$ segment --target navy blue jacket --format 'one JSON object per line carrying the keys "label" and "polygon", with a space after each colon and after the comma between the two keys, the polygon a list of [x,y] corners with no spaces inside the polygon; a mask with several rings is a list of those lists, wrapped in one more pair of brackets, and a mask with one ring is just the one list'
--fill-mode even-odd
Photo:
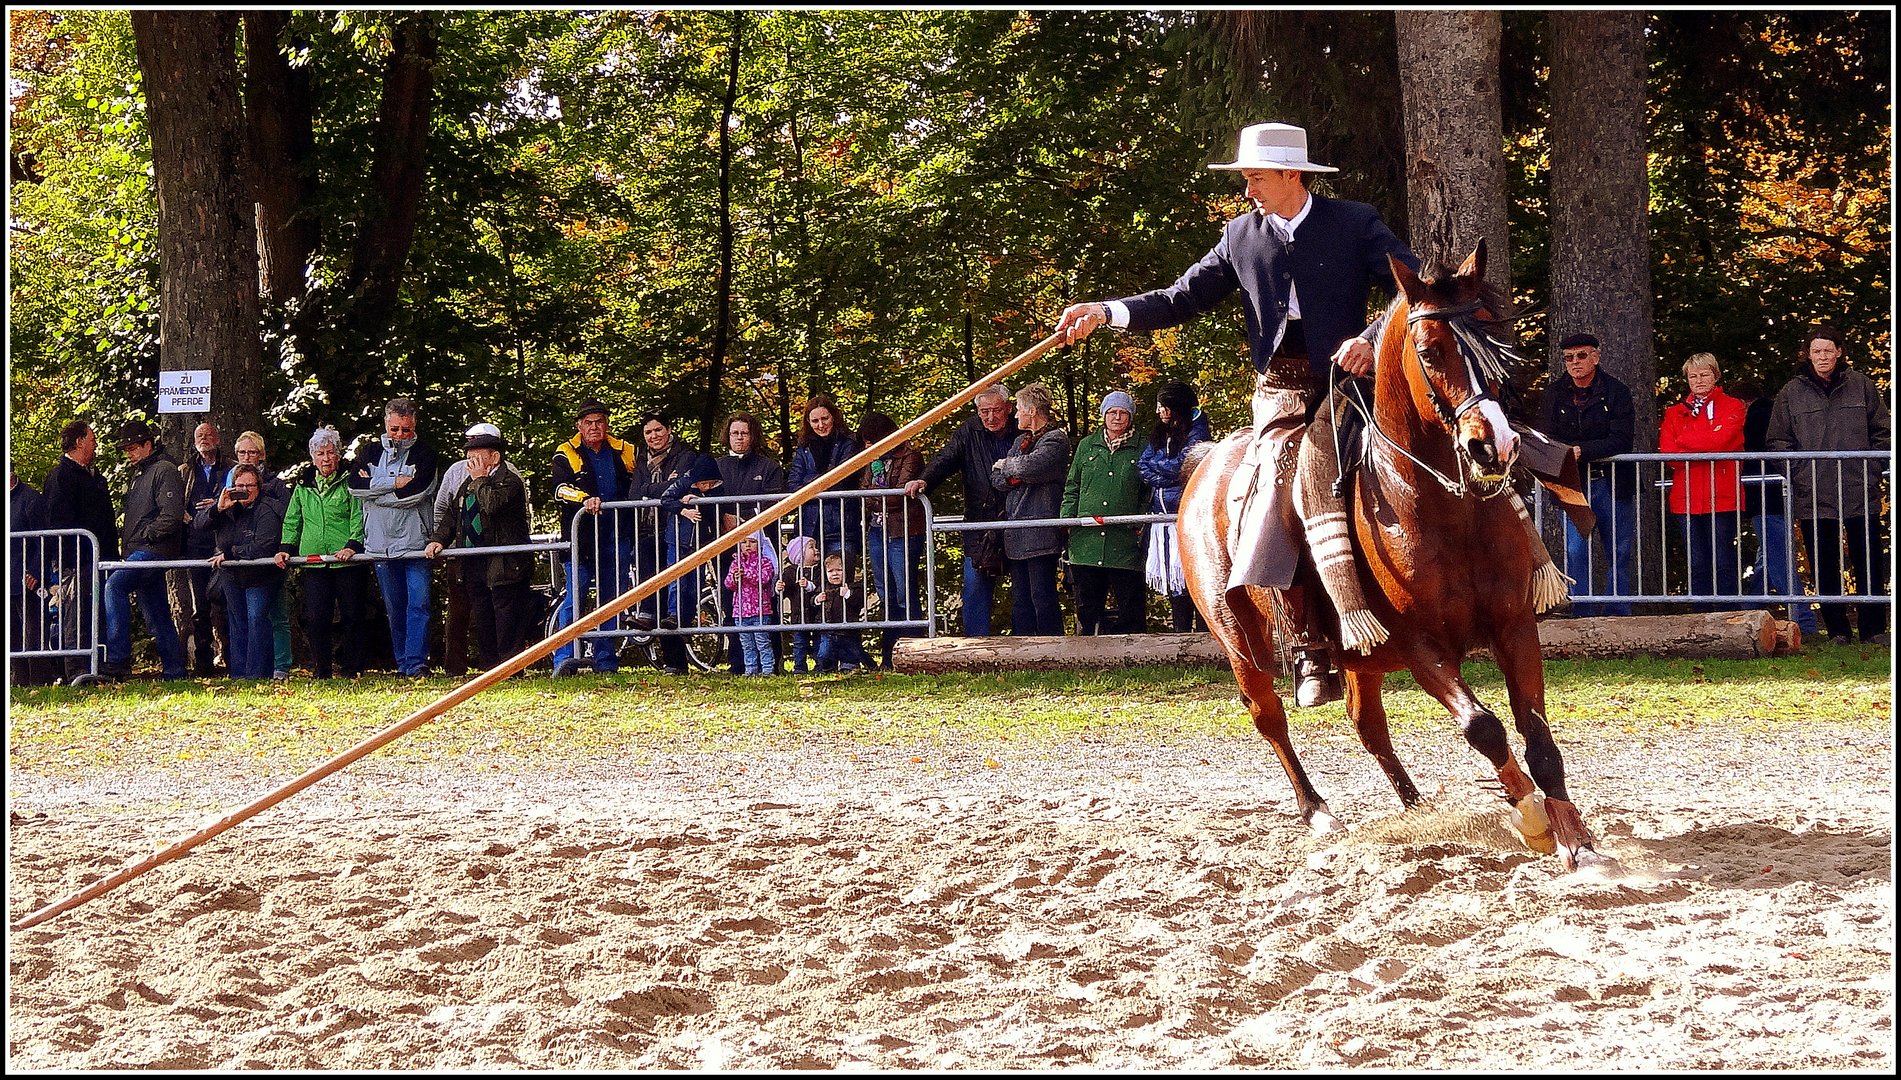
{"label": "navy blue jacket", "polygon": [[[807,502],[799,511],[799,534],[821,541],[826,552],[842,548],[859,549],[861,542],[860,529],[862,500],[820,497]],[[852,435],[840,432],[831,439],[831,451],[824,462],[817,460],[812,443],[799,446],[793,456],[787,479],[788,488],[796,490],[840,465],[858,453],[862,447]],[[857,489],[857,476],[849,475],[829,488],[826,492],[844,492]]]}
{"label": "navy blue jacket", "polygon": [[1287,311],[1290,286],[1296,286],[1312,370],[1322,377],[1340,343],[1369,329],[1368,303],[1371,286],[1378,284],[1391,296],[1397,291],[1387,259],[1389,253],[1416,271],[1419,259],[1389,229],[1371,205],[1313,195],[1311,209],[1288,245],[1263,215],[1252,210],[1228,222],[1219,243],[1169,287],[1122,300],[1129,308],[1131,330],[1152,330],[1179,325],[1208,312],[1236,290],[1241,291],[1252,360],[1257,372],[1266,370]]}
{"label": "navy blue jacket", "polygon": [[1138,460],[1138,472],[1151,493],[1149,513],[1177,513],[1184,482],[1181,476],[1182,461],[1189,447],[1211,439],[1210,427],[1205,413],[1197,407],[1190,421],[1187,434],[1181,445],[1145,446]]}

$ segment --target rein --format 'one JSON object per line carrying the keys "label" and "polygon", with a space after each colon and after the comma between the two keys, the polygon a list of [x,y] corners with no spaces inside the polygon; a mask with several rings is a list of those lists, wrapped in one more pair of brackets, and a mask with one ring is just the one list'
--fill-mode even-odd
{"label": "rein", "polygon": [[[1523,359],[1504,343],[1483,330],[1474,316],[1483,304],[1477,300],[1459,305],[1431,310],[1408,310],[1407,329],[1425,321],[1443,321],[1454,335],[1474,393],[1454,409],[1447,405],[1435,389],[1424,359],[1410,340],[1407,348],[1419,370],[1432,408],[1453,437],[1455,455],[1464,459],[1467,453],[1455,437],[1458,420],[1467,412],[1488,400],[1496,400],[1488,388],[1492,382],[1509,386],[1505,361]],[[1472,487],[1462,469],[1456,481],[1412,453],[1384,431],[1370,407],[1355,394],[1346,394],[1347,400],[1361,415],[1370,433],[1437,481],[1452,496],[1463,499]],[[1339,386],[1339,368],[1329,371],[1329,404]],[[1480,494],[1480,498],[1493,498],[1509,486],[1501,480],[1495,487]],[[1339,427],[1335,424],[1336,456]]]}

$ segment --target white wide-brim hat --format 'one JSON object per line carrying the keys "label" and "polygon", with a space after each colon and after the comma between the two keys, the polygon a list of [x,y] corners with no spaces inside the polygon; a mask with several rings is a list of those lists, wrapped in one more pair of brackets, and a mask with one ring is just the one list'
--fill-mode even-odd
{"label": "white wide-brim hat", "polygon": [[1307,161],[1307,135],[1302,127],[1280,123],[1263,123],[1245,127],[1240,134],[1235,161],[1212,164],[1208,168],[1218,170],[1277,169],[1317,172],[1339,172],[1337,168]]}

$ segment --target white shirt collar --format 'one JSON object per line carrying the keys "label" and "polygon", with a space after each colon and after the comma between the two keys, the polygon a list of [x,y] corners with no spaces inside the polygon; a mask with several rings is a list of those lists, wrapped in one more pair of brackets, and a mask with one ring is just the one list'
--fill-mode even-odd
{"label": "white shirt collar", "polygon": [[1283,240],[1291,242],[1294,233],[1310,212],[1313,204],[1313,196],[1308,193],[1299,211],[1290,219],[1283,218],[1277,214],[1268,214],[1269,221],[1273,223]]}

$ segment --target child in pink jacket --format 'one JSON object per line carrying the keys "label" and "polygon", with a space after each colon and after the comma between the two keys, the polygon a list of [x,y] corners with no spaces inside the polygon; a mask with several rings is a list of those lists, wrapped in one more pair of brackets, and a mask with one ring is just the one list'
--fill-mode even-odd
{"label": "child in pink jacket", "polygon": [[745,676],[772,675],[773,653],[768,632],[743,628],[765,626],[778,570],[770,553],[770,546],[758,532],[741,540],[726,576],[725,585],[731,595],[731,609],[736,624],[742,628],[738,633]]}

